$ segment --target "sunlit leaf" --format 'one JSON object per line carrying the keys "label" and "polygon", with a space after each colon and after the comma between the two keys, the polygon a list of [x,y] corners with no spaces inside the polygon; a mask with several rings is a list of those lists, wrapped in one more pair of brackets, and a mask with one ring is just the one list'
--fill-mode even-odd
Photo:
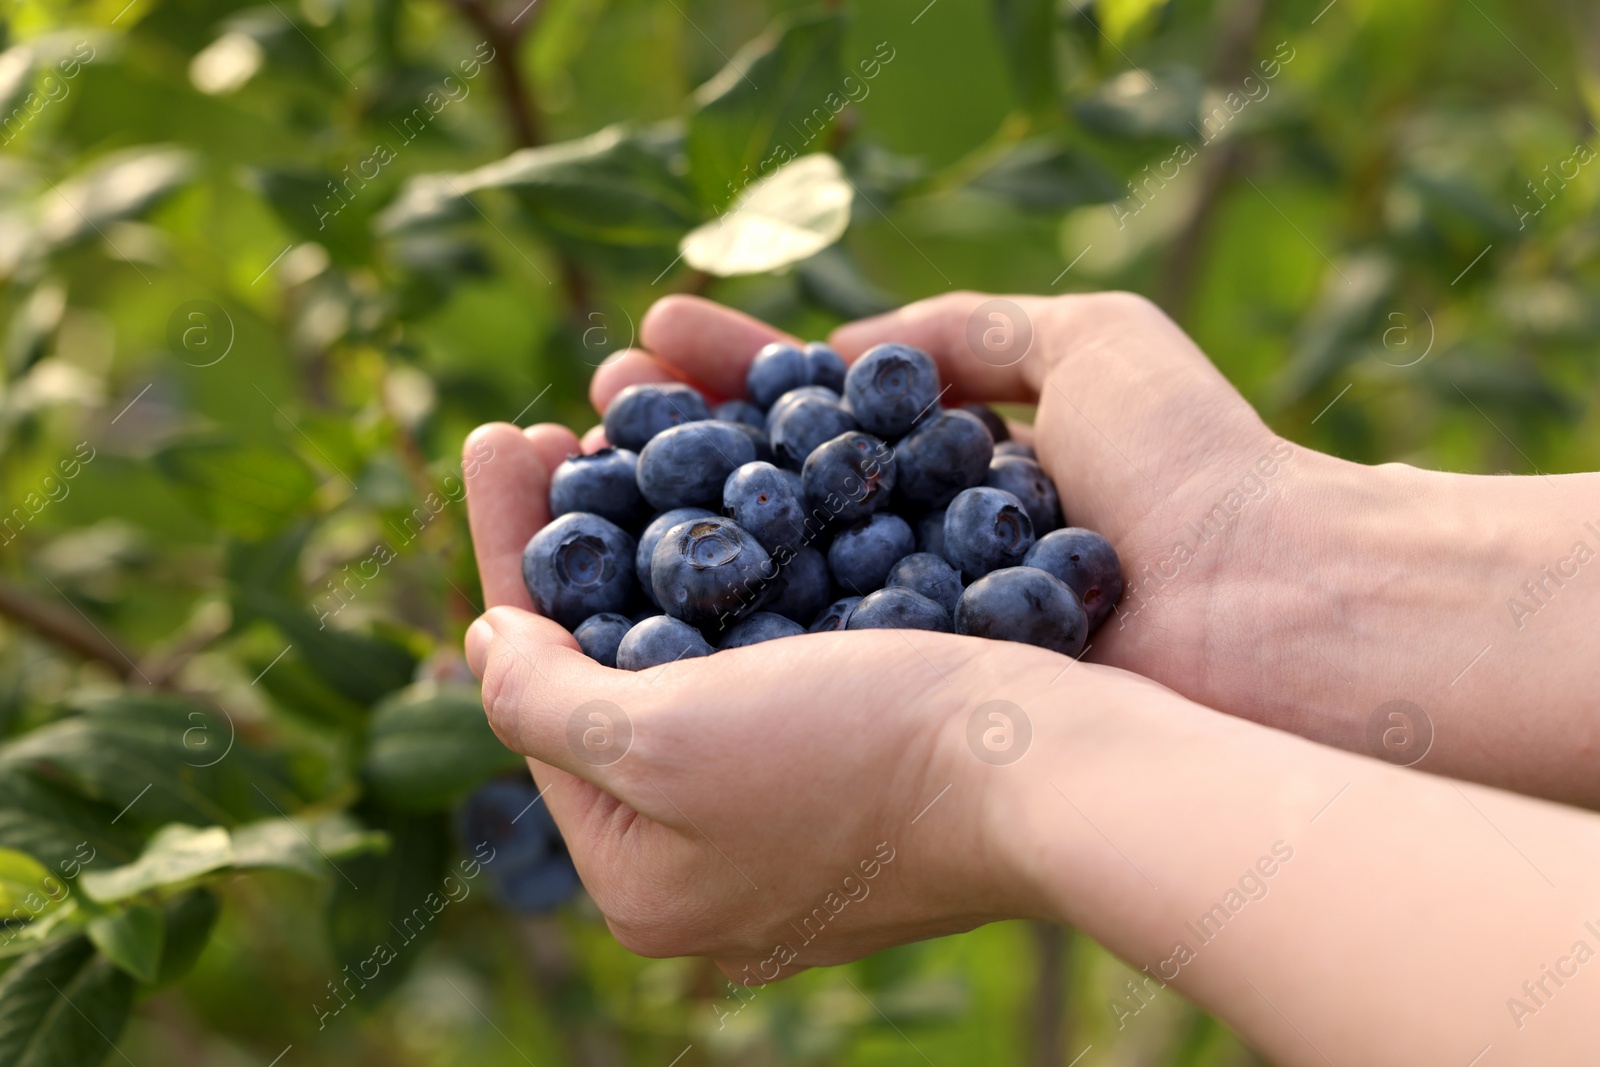
{"label": "sunlit leaf", "polygon": [[201,828],[170,823],[155,834],[138,860],[118,868],[104,871],[86,871],[81,877],[82,888],[92,899],[105,903],[118,901],[161,887],[183,883],[232,864],[232,853],[229,833],[225,828],[216,826]]}
{"label": "sunlit leaf", "polygon": [[680,246],[686,263],[697,269],[723,276],[759,273],[782,268],[811,256],[835,242],[848,228],[853,191],[835,158],[821,153],[797,159],[743,191],[727,214],[690,232]]}
{"label": "sunlit leaf", "polygon": [[116,220],[138,216],[188,180],[194,171],[194,157],[188,150],[173,147],[143,146],[114,153],[99,160],[80,175],[68,179],[44,195],[39,231],[40,238],[52,246],[61,246],[90,237],[102,235],[103,228]]}

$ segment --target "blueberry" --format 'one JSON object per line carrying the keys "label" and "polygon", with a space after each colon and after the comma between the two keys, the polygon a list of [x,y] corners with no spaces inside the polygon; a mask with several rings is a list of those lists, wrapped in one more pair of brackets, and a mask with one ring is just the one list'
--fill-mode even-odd
{"label": "blueberry", "polygon": [[1019,456],[1002,456],[991,460],[983,485],[1009,492],[1021,501],[1031,520],[1036,534],[1040,536],[1062,526],[1062,513],[1058,493],[1053,483],[1036,461]]}
{"label": "blueberry", "polygon": [[634,562],[636,544],[633,537],[605,518],[590,513],[570,513],[553,520],[530,539],[522,554],[522,570],[526,588],[540,613],[571,629],[593,614],[624,611],[628,606],[636,589]]}
{"label": "blueberry", "polygon": [[808,631],[814,633],[846,629],[849,618],[855,608],[864,598],[858,595],[837,600],[827,607],[809,626]]}
{"label": "blueberry", "polygon": [[535,805],[537,812],[529,807],[540,794],[532,779],[523,776],[514,778],[494,778],[484,783],[469,796],[456,813],[456,831],[465,850],[472,853],[485,844],[492,849],[496,866],[525,868],[540,865],[551,857],[559,847],[560,835],[545,805]]}
{"label": "blueberry", "polygon": [[1088,617],[1088,628],[1092,632],[1110,615],[1123,590],[1123,574],[1117,554],[1108,540],[1094,531],[1076,527],[1051,531],[1039,540],[1024,558],[1024,565],[1045,570],[1066,583],[1079,598]]}
{"label": "blueberry", "polygon": [[785,560],[786,550],[780,550],[774,556],[774,562],[780,564],[781,589],[766,605],[765,611],[781,615],[806,626],[815,619],[828,603],[833,591],[832,578],[824,555],[816,547],[804,546]]}
{"label": "blueberry", "polygon": [[842,396],[835,390],[817,385],[806,385],[791,390],[781,395],[766,412],[765,421],[765,428],[769,435],[776,419],[793,403],[806,398],[821,399],[843,407]]}
{"label": "blueberry", "polygon": [[762,409],[744,399],[733,399],[717,405],[710,411],[710,417],[715,420],[744,424],[763,431],[766,427],[766,416]]}
{"label": "blueberry", "polygon": [[803,347],[808,373],[809,384],[824,386],[838,392],[843,390],[847,369],[844,361],[835,350],[821,342],[810,342]]}
{"label": "blueberry", "polygon": [[634,623],[624,615],[614,613],[600,613],[586,619],[572,632],[585,654],[607,667],[615,667],[617,648],[623,637]]}
{"label": "blueberry", "polygon": [[1041,569],[1023,566],[998,569],[972,583],[960,598],[955,614],[955,631],[960,634],[1031,643],[1072,657],[1082,652],[1088,628],[1085,612],[1075,593],[1061,580]]}
{"label": "blueberry", "polygon": [[836,582],[846,590],[863,595],[882,587],[890,570],[898,560],[914,551],[914,536],[909,525],[899,516],[880,511],[861,522],[838,533],[827,553],[828,564]]}
{"label": "blueberry", "polygon": [[800,470],[808,456],[821,444],[844,433],[857,429],[856,419],[838,404],[819,397],[806,396],[787,403],[772,421],[769,434],[772,449],[777,462],[792,470]]}
{"label": "blueberry", "polygon": [[710,655],[714,651],[697,629],[685,622],[667,615],[656,615],[635,624],[624,637],[617,650],[617,666],[623,670],[636,671],[683,659]]}
{"label": "blueberry", "polygon": [[945,558],[943,526],[946,510],[941,508],[927,513],[919,518],[915,526],[918,552],[929,553]]}
{"label": "blueberry", "polygon": [[782,342],[772,342],[762,348],[754,357],[747,373],[746,387],[751,401],[761,408],[769,408],[784,392],[809,383],[809,371],[805,355],[798,347]]}
{"label": "blueberry", "polygon": [[1037,461],[1037,453],[1033,446],[1014,440],[1007,440],[996,443],[994,453],[996,457],[1005,456],[1019,456]]}
{"label": "blueberry", "polygon": [[936,602],[908,588],[885,588],[872,593],[861,600],[848,617],[845,628],[851,630],[876,629],[915,629],[951,632],[953,628],[950,614]]}
{"label": "blueberry", "polygon": [[608,447],[589,455],[570,455],[553,471],[549,485],[549,505],[552,518],[574,512],[588,512],[597,514],[623,527],[633,528],[643,516],[645,506],[637,485],[637,453],[624,449]]}
{"label": "blueberry", "polygon": [[807,505],[814,515],[820,513],[835,521],[854,522],[887,505],[894,487],[896,475],[893,451],[882,440],[864,433],[849,431],[815,448],[802,467],[803,486]]}
{"label": "blueberry", "polygon": [[743,465],[729,475],[723,487],[722,505],[724,513],[752,535],[770,554],[780,546],[796,546],[803,540],[805,509],[802,487],[791,472],[781,470],[770,463],[752,462]]}
{"label": "blueberry", "polygon": [[917,552],[903,557],[892,567],[885,581],[885,588],[908,588],[936,602],[948,612],[953,613],[963,590],[960,574],[941,556],[926,552]]}
{"label": "blueberry", "polygon": [[638,461],[638,485],[645,499],[658,511],[687,506],[717,507],[721,505],[723,484],[734,469],[757,458],[755,445],[740,425],[707,420],[673,427],[658,434],[643,448]]}
{"label": "blueberry", "polygon": [[494,886],[510,910],[527,913],[549,912],[574,894],[581,884],[579,877],[569,855],[564,852],[535,867],[494,872]]}
{"label": "blueberry", "polygon": [[[655,517],[639,536],[635,557],[635,572],[638,583],[648,599],[655,604],[655,598],[651,577],[651,563],[655,547],[670,528],[688,520],[716,517],[716,513],[705,508],[695,507],[686,507],[669,510]],[[646,611],[645,615],[655,614]]]}
{"label": "blueberry", "polygon": [[768,554],[751,534],[726,518],[710,518],[687,521],[671,528],[659,542],[652,557],[652,582],[657,601],[667,613],[698,627],[723,626],[744,611],[760,607],[763,600],[774,593],[775,569]]}
{"label": "blueberry", "polygon": [[769,438],[765,431],[742,422],[727,423],[745,434],[754,446],[756,459],[763,462],[772,462],[774,457]]}
{"label": "blueberry", "polygon": [[614,398],[604,414],[603,425],[608,443],[614,447],[638,451],[655,435],[675,425],[708,419],[710,414],[703,397],[691,387],[677,382],[627,386]]}
{"label": "blueberry", "polygon": [[743,647],[779,638],[798,635],[806,632],[804,627],[790,619],[770,612],[756,612],[734,625],[719,642],[719,648],[726,649]]}
{"label": "blueberry", "polygon": [[978,418],[965,411],[944,410],[922,421],[895,445],[898,495],[919,507],[944,508],[962,490],[983,484],[989,469],[994,445],[989,432]]}
{"label": "blueberry", "polygon": [[908,432],[916,421],[937,403],[940,391],[937,365],[927,353],[907,345],[890,343],[874,346],[848,370],[844,390],[851,410],[864,430],[885,438],[897,438]]}
{"label": "blueberry", "polygon": [[991,438],[997,445],[1009,441],[1010,437],[1009,429],[1005,421],[987,405],[978,403],[962,404],[960,409],[974,415],[981,421],[990,432]]}
{"label": "blueberry", "polygon": [[946,510],[944,525],[945,558],[970,581],[997,569],[1018,566],[1035,541],[1031,520],[1016,496],[1002,490],[986,487],[967,489],[958,495]]}

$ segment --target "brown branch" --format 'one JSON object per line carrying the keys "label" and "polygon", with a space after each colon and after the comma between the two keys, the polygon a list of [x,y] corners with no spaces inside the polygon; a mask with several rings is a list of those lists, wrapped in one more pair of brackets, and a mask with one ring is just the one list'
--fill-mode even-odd
{"label": "brown branch", "polygon": [[[1181,322],[1197,281],[1198,268],[1206,250],[1223,194],[1243,168],[1246,159],[1244,151],[1237,141],[1229,139],[1203,161],[1197,203],[1185,227],[1173,242],[1157,284],[1156,301],[1175,319]],[[1226,86],[1240,80],[1250,71],[1251,48],[1265,14],[1265,0],[1240,0],[1234,6],[1221,33],[1212,74],[1214,81]]]}
{"label": "brown branch", "polygon": [[1042,921],[1030,923],[1037,952],[1037,977],[1034,985],[1031,1018],[1033,1063],[1039,1067],[1059,1067],[1064,1061],[1065,1043],[1070,1027],[1070,1020],[1067,1016],[1067,989],[1066,966],[1071,931],[1056,924]]}
{"label": "brown branch", "polygon": [[121,648],[74,608],[57,606],[39,599],[19,587],[0,581],[0,614],[12,619],[36,634],[87,660],[103,664],[125,682],[140,674],[136,660],[123,652]]}

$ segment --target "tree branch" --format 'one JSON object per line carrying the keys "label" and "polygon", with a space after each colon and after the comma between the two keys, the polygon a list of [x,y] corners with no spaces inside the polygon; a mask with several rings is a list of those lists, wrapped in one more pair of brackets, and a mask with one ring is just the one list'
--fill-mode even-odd
{"label": "tree branch", "polygon": [[7,582],[0,581],[0,614],[12,619],[36,634],[87,660],[103,664],[125,682],[140,674],[136,660],[123,652],[121,648],[75,609],[69,610],[40,600],[24,590]]}

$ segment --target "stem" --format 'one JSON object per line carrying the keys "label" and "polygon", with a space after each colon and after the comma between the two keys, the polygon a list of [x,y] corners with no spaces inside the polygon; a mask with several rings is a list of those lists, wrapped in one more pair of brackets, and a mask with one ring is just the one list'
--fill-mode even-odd
{"label": "stem", "polygon": [[1066,1001],[1067,994],[1066,963],[1071,932],[1065,928],[1050,922],[1034,922],[1030,924],[1037,951],[1037,979],[1034,986],[1032,1010],[1032,1061],[1035,1067],[1059,1067],[1064,1062],[1065,1042],[1070,1026]]}
{"label": "stem", "polygon": [[140,674],[136,660],[122,651],[120,647],[82,615],[39,600],[25,590],[0,580],[0,614],[12,619],[38,635],[90,661],[103,664],[124,681],[131,681],[134,676]]}

